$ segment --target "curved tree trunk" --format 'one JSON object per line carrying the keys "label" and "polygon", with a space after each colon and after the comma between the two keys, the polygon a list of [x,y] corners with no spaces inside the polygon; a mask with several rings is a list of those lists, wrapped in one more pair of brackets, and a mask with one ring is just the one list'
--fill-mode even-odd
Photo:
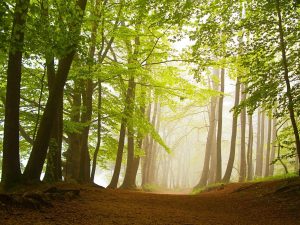
{"label": "curved tree trunk", "polygon": [[92,169],[91,176],[91,181],[94,181],[96,169],[98,153],[99,153],[101,141],[101,137],[102,121],[101,113],[102,105],[102,84],[100,80],[98,80],[98,111],[97,116],[98,114],[97,131],[97,142],[93,157]]}
{"label": "curved tree trunk", "polygon": [[[232,129],[231,142],[230,149],[230,153],[228,162],[225,174],[222,180],[223,182],[228,183],[230,180],[231,175],[233,167],[235,156],[236,143],[237,129],[237,125],[238,117],[235,115],[233,115]],[[237,78],[235,94],[235,102],[234,106],[236,106],[239,104],[240,90],[240,80],[241,79]]]}
{"label": "curved tree trunk", "polygon": [[[280,4],[280,0],[276,0],[276,7],[278,19],[278,28],[280,41],[280,45],[282,56],[282,64],[284,71],[284,77],[286,85],[286,94],[288,102],[288,108],[293,129],[295,138],[296,149],[298,156],[298,163],[300,159],[300,140],[299,131],[297,125],[294,107],[294,103],[292,94],[290,81],[289,77],[289,73],[288,64],[286,53],[286,46],[282,22],[282,18]],[[299,168],[298,174],[300,177],[300,170]]]}
{"label": "curved tree trunk", "polygon": [[125,107],[124,107],[120,130],[118,148],[116,160],[114,171],[110,184],[109,183],[108,188],[117,188],[121,167],[122,162],[124,145],[125,141],[126,128],[128,121],[128,112],[130,105],[130,103],[134,93],[134,88],[135,84],[134,79],[135,78],[131,77],[128,83],[128,87],[126,95],[125,103]]}
{"label": "curved tree trunk", "polygon": [[[74,56],[76,52],[76,47],[73,45],[69,47],[69,53],[61,59],[59,61],[57,72],[55,78],[52,89],[50,92],[37,134],[27,165],[24,172],[24,176],[25,180],[30,181],[39,181],[47,153],[48,148],[52,129],[56,115],[56,109],[63,94],[65,85]],[[84,12],[85,10],[87,0],[78,0],[77,4],[81,12]],[[79,25],[74,27],[73,31],[78,37],[80,34],[81,22]],[[79,13],[80,17],[77,19],[82,20],[83,16],[83,13]]]}
{"label": "curved tree trunk", "polygon": [[193,188],[195,189],[200,188],[207,185],[208,180],[209,176],[210,168],[211,154],[212,148],[214,141],[216,129],[216,117],[215,119],[216,113],[216,97],[212,97],[210,104],[209,121],[209,128],[207,138],[205,154],[204,163],[200,180],[198,184]]}

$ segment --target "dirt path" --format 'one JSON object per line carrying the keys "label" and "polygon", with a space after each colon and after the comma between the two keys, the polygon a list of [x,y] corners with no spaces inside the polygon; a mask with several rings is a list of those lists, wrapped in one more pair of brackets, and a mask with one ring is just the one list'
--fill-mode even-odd
{"label": "dirt path", "polygon": [[153,225],[157,224],[164,225],[197,225],[233,225],[238,224],[253,225],[257,224],[266,225],[270,224],[275,225],[295,225],[300,224],[300,196],[269,196],[266,191],[260,191],[259,187],[253,187],[249,190],[240,187],[236,185],[232,185],[222,190],[205,193],[198,195],[184,195],[156,194],[137,192],[106,190],[86,187],[81,191],[80,198],[69,201],[58,201],[54,202],[54,207],[50,208],[44,208],[40,211],[34,210],[14,209],[7,212],[0,210],[0,224],[20,224],[24,225],[53,224],[62,225],[67,224],[92,225],[97,224],[102,225],[119,224],[138,225],[149,224]]}

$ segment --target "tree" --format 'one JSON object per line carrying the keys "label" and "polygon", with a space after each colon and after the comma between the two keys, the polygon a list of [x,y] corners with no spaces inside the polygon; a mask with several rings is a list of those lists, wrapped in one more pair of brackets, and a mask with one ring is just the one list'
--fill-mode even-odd
{"label": "tree", "polygon": [[[238,118],[236,114],[233,115],[232,129],[231,140],[230,149],[230,153],[228,162],[226,170],[222,180],[222,182],[228,183],[230,180],[231,175],[233,167],[235,156],[236,141],[237,129],[237,124]],[[238,77],[236,82],[235,97],[235,101],[234,106],[238,106],[239,102],[240,94],[240,80]]]}
{"label": "tree", "polygon": [[225,83],[225,69],[221,69],[220,78],[220,88],[221,96],[219,97],[218,114],[218,119],[217,138],[217,161],[216,178],[216,182],[217,182],[221,181],[222,175],[222,132],[223,108],[223,104]]}
{"label": "tree", "polygon": [[[245,181],[246,177],[247,168],[246,161],[246,109],[244,108],[241,112],[241,140],[240,159],[240,164],[239,177],[239,181],[241,182]],[[241,84],[241,101],[243,101],[247,98],[246,97],[244,92],[245,88],[244,84]]]}
{"label": "tree", "polygon": [[[67,48],[68,53],[59,60],[59,62],[54,82],[52,87],[53,91],[50,91],[46,106],[40,124],[32,150],[30,156],[29,160],[24,172],[24,176],[25,180],[38,181],[40,177],[47,152],[49,144],[50,139],[51,131],[56,114],[56,108],[59,103],[59,99],[61,99],[63,94],[65,83],[68,76],[71,65],[76,52],[77,39],[76,43],[71,43]],[[78,16],[79,22],[70,28],[72,28],[71,32],[79,36],[80,32],[81,23],[86,5],[87,0],[77,0],[79,1],[75,4],[79,7],[76,10]]]}
{"label": "tree", "polygon": [[210,171],[210,165],[213,145],[214,141],[215,143],[214,138],[216,138],[215,132],[216,132],[216,106],[216,97],[212,97],[210,102],[209,115],[209,127],[207,136],[207,140],[205,150],[205,154],[203,167],[201,177],[198,183],[194,188],[195,189],[200,188],[207,185],[208,180]]}
{"label": "tree", "polygon": [[248,131],[248,139],[247,156],[247,180],[252,180],[253,178],[253,118],[251,113],[250,115],[248,115],[249,126]]}
{"label": "tree", "polygon": [[4,129],[3,150],[2,175],[2,182],[5,187],[10,187],[20,181],[21,175],[19,149],[19,116],[21,75],[23,47],[24,43],[24,38],[26,23],[26,19],[30,0],[18,0],[14,8],[14,17],[11,35],[10,45],[8,57],[7,76],[7,80],[5,104],[5,114]]}
{"label": "tree", "polygon": [[270,175],[270,165],[271,161],[270,163],[271,146],[271,142],[272,126],[272,119],[269,115],[268,123],[268,127],[267,140],[266,157],[266,162],[265,167],[264,176],[267,177]]}

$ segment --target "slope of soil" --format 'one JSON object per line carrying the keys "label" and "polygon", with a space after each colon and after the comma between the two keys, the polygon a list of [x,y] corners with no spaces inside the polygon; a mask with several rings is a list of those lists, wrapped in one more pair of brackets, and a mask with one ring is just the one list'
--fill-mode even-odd
{"label": "slope of soil", "polygon": [[164,194],[137,192],[118,190],[108,190],[87,186],[71,186],[66,185],[62,188],[81,188],[80,197],[70,200],[62,200],[56,199],[52,201],[52,207],[42,207],[40,210],[23,208],[0,206],[0,224],[20,224],[24,225],[28,224],[55,224],[59,225],[70,224],[91,225],[98,224],[108,225],[113,224],[144,225],[142,224],[179,225],[233,225],[237,224],[244,225],[295,225],[300,224],[300,179],[292,179],[290,180],[276,181],[256,183],[236,184],[230,184],[218,189],[196,195],[186,195]]}

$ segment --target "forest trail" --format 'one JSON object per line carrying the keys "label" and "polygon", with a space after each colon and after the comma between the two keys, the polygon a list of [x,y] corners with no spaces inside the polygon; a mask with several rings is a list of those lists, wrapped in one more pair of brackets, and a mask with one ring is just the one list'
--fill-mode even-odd
{"label": "forest trail", "polygon": [[27,209],[11,209],[8,213],[0,208],[0,225],[13,224],[31,225],[48,224],[62,225],[66,224],[97,225],[123,224],[134,225],[152,224],[169,225],[236,225],[234,224],[247,225],[295,225],[300,224],[300,208],[299,179],[296,185],[292,182],[286,189],[286,181],[275,181],[264,183],[231,184],[224,187],[197,195],[189,195],[165,194],[138,192],[119,190],[109,190],[86,186],[81,187],[81,193],[79,197],[70,201],[57,201],[53,202],[54,207],[48,208],[44,208],[40,211]]}

